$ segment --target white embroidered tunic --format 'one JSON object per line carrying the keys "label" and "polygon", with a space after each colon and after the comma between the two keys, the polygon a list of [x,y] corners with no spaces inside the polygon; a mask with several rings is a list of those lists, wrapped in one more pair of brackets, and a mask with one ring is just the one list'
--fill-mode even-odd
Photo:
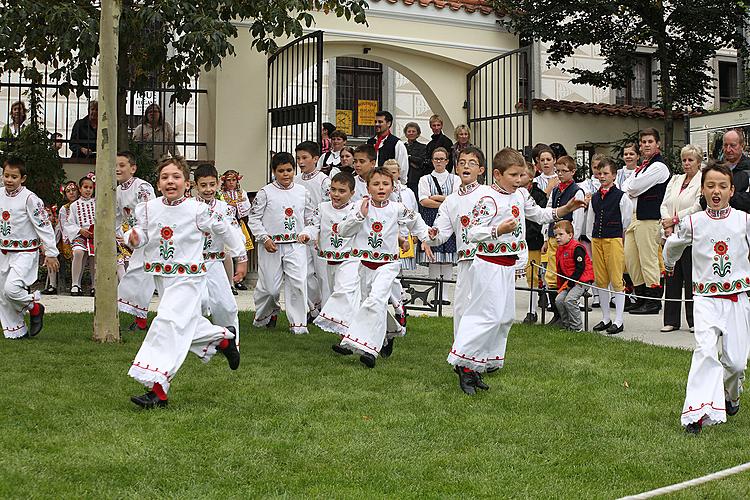
{"label": "white embroidered tunic", "polygon": [[296,243],[298,235],[304,228],[305,212],[310,205],[308,201],[309,193],[306,188],[295,183],[286,188],[275,181],[259,190],[253,202],[248,219],[248,226],[258,242],[262,243],[269,238],[275,243]]}
{"label": "white embroidered tunic", "polygon": [[406,208],[402,203],[391,202],[387,200],[379,206],[370,200],[367,216],[363,216],[361,212],[361,202],[354,203],[349,213],[338,227],[340,234],[346,237],[353,237],[352,244],[352,257],[368,262],[383,263],[398,261],[399,257],[398,237],[399,233],[399,226],[404,225],[408,228],[409,232],[423,240],[428,240],[428,228],[419,214]]}
{"label": "white embroidered tunic", "polygon": [[252,206],[248,200],[247,195],[243,190],[225,190],[221,191],[221,194],[223,201],[236,208],[238,218],[243,218],[249,215]]}
{"label": "white embroidered tunic", "polygon": [[750,249],[750,214],[728,207],[721,210],[707,210],[693,214],[680,221],[675,231],[666,241],[664,248],[664,263],[666,268],[671,271],[687,246],[692,245],[692,259],[693,295],[712,296],[730,295],[750,291],[750,262],[748,256]]}
{"label": "white embroidered tunic", "polygon": [[42,201],[32,192],[22,186],[9,194],[5,188],[0,188],[0,250],[7,251],[26,251],[35,250],[43,246],[46,256],[53,257],[58,255],[55,235],[46,210]]}
{"label": "white embroidered tunic", "polygon": [[149,201],[155,198],[155,193],[151,184],[143,180],[133,176],[132,178],[118,185],[116,192],[116,234],[120,236],[135,225],[135,207],[140,203]]}
{"label": "white embroidered tunic", "polygon": [[343,220],[350,212],[352,205],[351,201],[338,208],[334,207],[332,202],[328,201],[320,204],[314,212],[309,225],[301,232],[314,240],[317,239],[318,255],[327,261],[340,262],[351,258],[351,237],[345,237],[340,234],[339,226]]}
{"label": "white embroidered tunic", "polygon": [[367,185],[366,181],[360,175],[355,175],[355,187],[354,194],[351,199],[352,202],[361,201],[365,196],[369,196]]}
{"label": "white embroidered tunic", "polygon": [[492,188],[475,182],[466,186],[462,186],[454,193],[449,195],[438,209],[438,214],[434,224],[438,231],[435,240],[428,240],[428,244],[436,246],[446,242],[452,234],[456,235],[458,261],[472,260],[476,252],[477,244],[469,240],[469,232],[472,227],[481,223],[495,205]]}
{"label": "white embroidered tunic", "polygon": [[67,237],[71,242],[77,238],[81,237],[80,232],[81,229],[90,230],[95,224],[96,203],[94,198],[83,199],[82,197],[70,204],[68,212],[68,221],[65,227],[67,231]]}
{"label": "white embroidered tunic", "polygon": [[[205,203],[211,211],[222,216],[224,221],[229,225],[231,230],[238,233],[239,237],[244,240],[244,235],[241,234],[241,230],[236,218],[236,209],[232,206],[221,200],[214,198],[209,200],[205,200],[198,196],[195,200]],[[203,255],[204,261],[223,261],[226,255],[226,247],[224,239],[215,235],[210,232],[204,232],[205,241]],[[243,261],[247,259],[247,253],[244,249],[239,255],[230,253],[234,258],[238,258],[238,261]]]}
{"label": "white embroidered tunic", "polygon": [[204,233],[210,233],[223,239],[232,250],[232,254],[241,255],[244,251],[244,241],[236,231],[232,230],[222,214],[211,211],[208,205],[193,198],[182,198],[170,203],[164,196],[136,206],[136,227],[124,234],[127,242],[132,231],[137,233],[139,240],[137,247],[144,247],[144,271],[151,274],[170,277],[184,275],[201,275],[207,272],[203,257]]}
{"label": "white embroidered tunic", "polygon": [[[302,186],[306,188],[310,195],[308,202],[310,204],[306,208],[306,212],[311,218],[313,213],[321,203],[330,199],[329,195],[330,191],[330,178],[325,174],[316,169],[313,172],[297,174],[294,178],[294,183]],[[305,218],[305,225],[309,225],[312,220]]]}

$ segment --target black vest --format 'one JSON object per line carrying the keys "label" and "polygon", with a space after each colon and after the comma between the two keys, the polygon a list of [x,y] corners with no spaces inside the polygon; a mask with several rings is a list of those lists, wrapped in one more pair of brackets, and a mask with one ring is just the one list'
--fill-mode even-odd
{"label": "black vest", "polygon": [[[568,203],[575,195],[575,194],[582,189],[574,182],[563,191],[560,191],[559,187],[555,187],[551,195],[552,199],[551,206],[553,208],[558,208]],[[550,237],[554,237],[554,224],[549,224],[548,235]],[[572,222],[573,218],[572,212],[560,218],[562,220],[567,220]]]}
{"label": "black vest", "polygon": [[[661,220],[660,208],[666,191],[667,186],[671,177],[671,172],[668,179],[662,183],[653,186],[643,193],[637,198],[636,216],[637,220]],[[631,175],[637,176],[640,173],[644,172],[655,162],[663,162],[661,155],[657,154],[650,160],[648,165],[642,170]]]}
{"label": "black vest", "polygon": [[[377,162],[378,166],[382,166],[387,159],[395,159],[395,151],[396,145],[400,140],[392,134],[389,134],[384,141],[382,141],[377,151]],[[377,142],[377,137],[372,137],[366,142],[374,147]]]}
{"label": "black vest", "polygon": [[592,238],[621,238],[624,233],[624,229],[622,225],[622,215],[620,211],[620,202],[624,193],[619,189],[613,185],[603,200],[599,190],[591,197],[591,208],[594,212],[594,222],[592,234]]}

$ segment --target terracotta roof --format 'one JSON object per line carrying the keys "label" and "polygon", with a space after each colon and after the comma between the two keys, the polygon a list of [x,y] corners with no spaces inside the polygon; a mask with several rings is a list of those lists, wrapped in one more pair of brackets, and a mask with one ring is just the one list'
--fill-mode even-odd
{"label": "terracotta roof", "polygon": [[417,4],[423,7],[427,7],[431,5],[438,9],[443,9],[447,6],[450,10],[457,11],[462,9],[469,13],[478,12],[487,15],[494,13],[494,9],[488,5],[484,0],[383,0],[389,3],[394,4],[400,2],[407,5]]}
{"label": "terracotta roof", "polygon": [[[532,104],[533,108],[539,111],[562,111],[572,113],[595,114],[612,116],[637,117],[656,119],[664,119],[664,110],[652,107],[598,103],[588,103],[576,101],[569,101],[549,99],[533,99]],[[684,114],[680,111],[674,111],[674,119],[681,119]],[[690,116],[697,116],[702,113],[695,111]]]}

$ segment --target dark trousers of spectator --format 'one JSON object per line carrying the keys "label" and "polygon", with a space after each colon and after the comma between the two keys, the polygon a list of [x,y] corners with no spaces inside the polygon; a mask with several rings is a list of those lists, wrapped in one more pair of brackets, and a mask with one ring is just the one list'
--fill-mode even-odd
{"label": "dark trousers of spectator", "polygon": [[[682,293],[684,288],[684,298],[688,300],[692,299],[692,265],[691,246],[687,246],[683,252],[682,256],[675,265],[673,276],[666,276],[665,299],[682,299]],[[677,301],[665,301],[663,322],[664,320],[664,327],[670,325],[680,329],[681,317],[681,307],[682,303]],[[685,302],[686,318],[689,327],[693,327],[693,302]]]}

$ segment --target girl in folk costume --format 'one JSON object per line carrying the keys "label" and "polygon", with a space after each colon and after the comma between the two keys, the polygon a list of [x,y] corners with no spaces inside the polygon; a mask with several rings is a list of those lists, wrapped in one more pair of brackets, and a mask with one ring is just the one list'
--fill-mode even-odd
{"label": "girl in folk costume", "polygon": [[339,172],[343,172],[351,174],[353,176],[357,175],[353,168],[354,158],[354,153],[355,149],[349,146],[345,146],[340,153],[340,165],[332,167],[329,177],[332,178]]}
{"label": "girl in folk costume", "polygon": [[[207,232],[205,238],[203,256],[207,269],[206,275],[207,285],[204,290],[203,303],[204,314],[209,315],[216,324],[227,327],[232,326],[237,334],[237,344],[239,348],[239,324],[237,303],[232,294],[231,283],[227,280],[223,263],[227,254],[225,240]],[[240,239],[244,239],[236,219],[236,212],[234,208],[223,201],[216,198],[216,194],[218,186],[218,174],[215,168],[209,164],[199,165],[194,172],[194,182],[196,189],[196,200],[207,204],[211,211],[222,217]],[[246,256],[244,245],[241,253]],[[230,255],[236,259],[242,255]]]}
{"label": "girl in folk costume", "polygon": [[307,275],[307,249],[297,241],[299,232],[304,230],[305,210],[308,205],[309,192],[302,186],[294,183],[295,159],[291,154],[283,152],[273,156],[271,165],[275,181],[259,190],[253,203],[248,220],[250,229],[261,246],[258,250],[258,279],[254,294],[256,310],[253,326],[274,328],[280,308],[279,301],[281,282],[284,281],[286,310],[291,332],[295,334],[307,334],[307,289],[305,280]]}
{"label": "girl in folk costume", "polygon": [[367,177],[369,197],[353,205],[350,212],[339,226],[340,235],[352,238],[352,257],[360,259],[360,275],[364,300],[354,315],[346,335],[342,340],[341,347],[361,354],[360,361],[368,367],[374,368],[378,354],[388,357],[392,353],[394,336],[404,336],[406,332],[386,310],[392,284],[400,271],[398,238],[400,225],[405,225],[411,233],[424,240],[430,237],[427,226],[417,213],[407,209],[402,203],[389,202],[389,198],[393,188],[393,177],[384,167],[375,167]]}
{"label": "girl in folk costume", "polygon": [[[64,195],[65,201],[59,208],[54,226],[58,249],[60,253],[64,258],[60,263],[61,268],[66,260],[71,261],[73,255],[70,241],[68,237],[66,228],[68,223],[68,217],[70,205],[79,198],[79,191],[78,184],[74,181],[68,181],[60,187],[60,193]],[[58,272],[48,269],[47,287],[41,291],[42,295],[57,295],[57,286]]]}
{"label": "girl in folk costume", "polygon": [[461,185],[456,193],[449,195],[440,207],[433,227],[437,232],[435,239],[421,243],[424,249],[428,245],[440,245],[456,234],[458,262],[453,304],[453,333],[457,332],[459,324],[467,303],[470,284],[467,277],[476,252],[476,243],[469,240],[469,232],[472,226],[479,223],[494,205],[491,189],[478,183],[478,177],[484,174],[486,166],[486,160],[481,150],[472,146],[468,146],[462,150],[457,159],[455,170],[461,180]]}
{"label": "girl in folk costume", "polygon": [[[43,324],[44,307],[39,301],[40,297],[39,292],[31,293],[30,288],[37,279],[40,249],[45,253],[45,266],[55,272],[59,267],[54,233],[42,201],[33,193],[23,186],[26,179],[26,168],[22,159],[10,158],[3,163],[3,179],[4,189],[0,190],[0,321],[5,338],[19,339],[37,335],[41,331]],[[30,315],[30,323],[28,331],[24,320],[24,314],[27,310]]]}
{"label": "girl in folk costume", "polygon": [[85,258],[90,264],[91,279],[92,285],[90,292],[91,297],[95,294],[95,264],[93,258],[88,258],[94,256],[94,243],[93,236],[96,212],[94,195],[95,183],[95,175],[91,172],[79,181],[80,198],[71,204],[67,219],[67,235],[70,240],[73,254],[72,267],[71,296],[82,296],[81,282]]}
{"label": "girl in folk costume", "polygon": [[162,161],[158,168],[158,182],[162,197],[140,204],[136,208],[136,226],[125,234],[125,239],[132,248],[144,247],[144,270],[153,275],[160,297],[158,312],[127,374],[148,388],[145,394],[130,398],[133,403],[146,409],[167,406],[167,392],[172,380],[189,353],[193,352],[204,362],[208,362],[218,350],[225,355],[232,370],[238,369],[240,359],[235,340],[236,331],[233,326],[225,327],[217,326],[201,315],[201,303],[206,282],[206,265],[203,260],[204,233],[226,239],[234,254],[239,255],[235,280],[241,279],[245,275],[247,265],[243,239],[226,222],[223,216],[211,211],[207,204],[185,196],[185,185],[190,171],[184,159],[169,158]]}
{"label": "girl in folk costume", "polygon": [[[672,273],[676,263],[688,246],[692,246],[693,301],[696,348],[693,352],[681,418],[681,422],[688,433],[700,433],[702,426],[721,423],[739,411],[739,400],[746,367],[750,342],[750,303],[746,292],[750,290],[750,214],[729,207],[729,201],[734,192],[732,171],[725,164],[710,164],[702,172],[702,193],[707,203],[706,210],[683,218],[675,228],[674,233],[667,239],[663,250],[664,262],[668,273]],[[721,344],[721,356],[717,349]]]}
{"label": "girl in folk costume", "polygon": [[[432,152],[432,160],[434,167],[434,171],[420,178],[418,188],[418,195],[420,207],[419,212],[427,224],[433,225],[438,212],[439,208],[447,196],[457,191],[461,183],[460,179],[446,170],[449,159],[449,153],[445,148],[439,147]],[[442,276],[449,280],[452,276],[452,266],[455,261],[456,243],[454,236],[438,247],[433,248],[434,261],[430,262],[425,255],[421,255],[420,262],[428,265],[430,279],[438,279]]]}
{"label": "girl in folk costume", "polygon": [[123,271],[118,287],[118,309],[122,312],[131,314],[134,318],[129,328],[130,331],[147,331],[147,319],[148,307],[155,291],[155,287],[153,275],[145,272],[143,268],[144,256],[144,248],[132,250],[126,245],[123,234],[136,224],[135,216],[137,204],[148,202],[156,197],[151,184],[134,176],[137,169],[134,156],[127,151],[117,153],[115,171],[118,184],[116,191],[116,239],[118,243],[118,274]]}
{"label": "girl in folk costume", "polygon": [[514,320],[515,308],[515,266],[519,256],[526,248],[524,229],[525,218],[541,223],[548,223],[585,205],[586,201],[573,199],[561,207],[543,209],[517,191],[526,164],[523,156],[511,148],[505,148],[496,154],[493,160],[493,189],[489,190],[492,197],[482,204],[483,210],[469,230],[468,241],[478,243],[474,261],[467,273],[469,284],[468,298],[447,360],[454,368],[459,377],[459,386],[466,394],[473,395],[477,389],[489,389],[479,374],[503,367],[508,333]]}
{"label": "girl in folk costume", "polygon": [[[351,200],[355,186],[353,177],[346,173],[339,173],[332,178],[330,189],[330,201],[322,202],[312,215],[311,222],[299,235],[298,240],[302,243],[317,241],[318,255],[327,262],[326,275],[331,295],[314,321],[321,329],[342,336],[347,333],[351,319],[360,304],[359,261],[351,258],[351,238],[343,237],[339,231],[339,225],[349,213],[352,205]],[[339,352],[341,347],[336,343],[333,348]]]}
{"label": "girl in folk costume", "polygon": [[[236,215],[236,219],[245,239],[246,252],[252,250],[254,247],[248,227],[248,217],[250,210],[250,204],[247,195],[240,185],[241,176],[236,170],[227,170],[221,177],[221,189],[220,198],[235,209]],[[225,265],[227,275],[230,280],[233,274],[232,265],[233,262],[231,258],[226,258]],[[241,282],[235,283],[236,289],[247,290],[246,286]]]}

